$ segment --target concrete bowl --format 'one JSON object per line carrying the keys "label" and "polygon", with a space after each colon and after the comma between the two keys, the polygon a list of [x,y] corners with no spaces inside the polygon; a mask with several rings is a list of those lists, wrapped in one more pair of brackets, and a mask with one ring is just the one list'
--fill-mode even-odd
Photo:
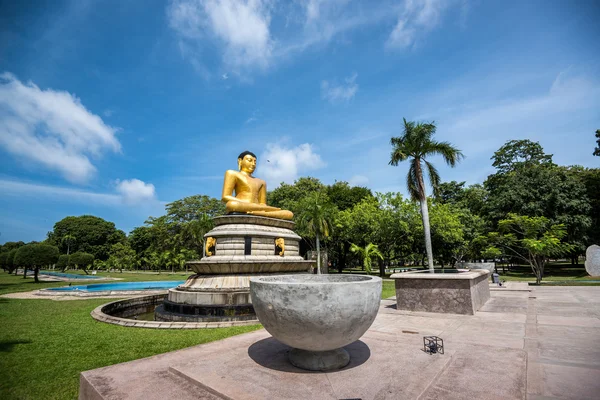
{"label": "concrete bowl", "polygon": [[272,336],[281,342],[294,348],[289,355],[290,361],[298,367],[313,370],[328,370],[344,367],[349,361],[349,355],[341,348],[357,340],[366,332],[373,322],[379,309],[382,286],[381,278],[369,276],[355,275],[280,275],[268,277],[250,278],[250,289],[252,301],[258,319]]}

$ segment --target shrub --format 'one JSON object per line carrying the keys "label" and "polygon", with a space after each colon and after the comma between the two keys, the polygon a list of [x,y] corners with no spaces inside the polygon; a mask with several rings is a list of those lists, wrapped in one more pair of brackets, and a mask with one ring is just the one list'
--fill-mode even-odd
{"label": "shrub", "polygon": [[77,252],[70,255],[69,262],[70,264],[74,265],[78,268],[82,268],[86,272],[88,266],[93,265],[94,260],[94,256],[91,254],[83,252]]}
{"label": "shrub", "polygon": [[40,267],[56,263],[59,257],[59,252],[57,247],[48,245],[38,244],[29,244],[19,248],[16,252],[13,261],[14,265],[22,266],[25,268],[34,268],[35,274],[35,281],[38,282],[38,275]]}
{"label": "shrub", "polygon": [[69,263],[69,255],[63,255],[60,255],[56,264],[56,267],[60,268],[63,271],[68,267]]}

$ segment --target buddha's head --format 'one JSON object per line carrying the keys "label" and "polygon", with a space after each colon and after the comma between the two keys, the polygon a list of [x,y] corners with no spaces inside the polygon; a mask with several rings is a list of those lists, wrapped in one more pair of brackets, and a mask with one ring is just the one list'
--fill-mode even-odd
{"label": "buddha's head", "polygon": [[256,155],[249,151],[243,151],[238,157],[238,168],[240,171],[249,173],[249,174],[253,173],[256,167]]}

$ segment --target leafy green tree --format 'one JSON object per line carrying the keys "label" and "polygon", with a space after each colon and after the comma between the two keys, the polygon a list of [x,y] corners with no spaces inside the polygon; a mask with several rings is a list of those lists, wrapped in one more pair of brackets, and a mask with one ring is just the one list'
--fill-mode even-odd
{"label": "leafy green tree", "polygon": [[6,257],[6,265],[9,271],[9,273],[12,273],[12,271],[15,271],[15,275],[17,274],[18,266],[18,264],[15,264],[14,259],[16,253],[18,249],[19,248],[12,248],[14,249],[8,251]]}
{"label": "leafy green tree", "polygon": [[[384,194],[378,193],[377,197],[381,211],[378,216],[378,231],[374,241],[384,256],[385,262],[389,265],[393,258],[405,257],[410,252],[413,247],[415,239],[415,232],[411,228],[411,224],[416,225],[421,225],[420,217],[413,202],[404,199],[400,193],[388,193]],[[380,275],[384,276],[385,272],[384,263],[380,262]],[[421,234],[419,238],[423,237],[421,227]]]}
{"label": "leafy green tree", "polygon": [[69,257],[71,256],[67,255],[63,254],[64,255],[60,255],[55,266],[59,268],[64,272],[68,267],[69,265]]}
{"label": "leafy green tree", "polygon": [[289,210],[296,214],[300,211],[298,208],[298,203],[305,197],[312,193],[319,192],[327,189],[326,187],[319,179],[311,177],[301,177],[292,184],[281,183],[280,186],[275,189],[268,192],[267,197],[267,203],[273,206]]}
{"label": "leafy green tree", "polygon": [[599,129],[595,131],[596,142],[597,144],[595,149],[594,150],[593,155],[596,156],[600,156],[600,129]]}
{"label": "leafy green tree", "polygon": [[363,266],[367,274],[371,274],[372,268],[372,258],[377,257],[383,260],[383,256],[379,250],[377,245],[370,243],[363,247],[357,246],[356,244],[352,243],[350,247],[351,252],[359,254],[362,259]]}
{"label": "leafy green tree", "polygon": [[300,212],[296,216],[299,227],[306,232],[306,236],[311,237],[315,237],[316,242],[317,260],[317,270],[318,274],[322,274],[321,267],[321,257],[320,242],[321,238],[325,238],[329,237],[332,230],[333,221],[335,220],[335,214],[337,210],[324,193],[320,192],[313,192],[302,199],[299,203]]}
{"label": "leafy green tree", "polygon": [[184,223],[199,219],[205,215],[211,218],[225,213],[225,204],[218,199],[203,195],[194,195],[166,204],[166,212],[169,222],[174,223]]}
{"label": "leafy green tree", "polygon": [[76,268],[81,268],[87,275],[88,273],[87,268],[93,265],[94,261],[94,257],[92,254],[83,252],[75,252],[69,256],[69,263],[76,266]]}
{"label": "leafy green tree", "polygon": [[440,183],[434,192],[434,197],[437,202],[444,204],[456,204],[462,201],[465,189],[464,187],[465,183],[464,181],[462,182],[453,181],[449,182],[444,182]]}
{"label": "leafy green tree", "polygon": [[6,252],[10,251],[14,249],[17,249],[26,244],[22,241],[17,241],[19,242],[7,242],[0,246],[2,252]]}
{"label": "leafy green tree", "polygon": [[182,231],[184,238],[184,240],[187,244],[187,248],[194,251],[198,254],[203,254],[204,245],[205,241],[204,237],[214,226],[213,219],[206,214],[203,214],[197,219],[188,222],[184,224]]}
{"label": "leafy green tree", "polygon": [[350,186],[346,181],[340,181],[328,186],[327,187],[326,192],[331,202],[341,211],[351,208],[365,199],[375,199],[370,189],[358,186]]}
{"label": "leafy green tree", "polygon": [[464,237],[464,231],[459,212],[454,208],[447,204],[439,204],[432,201],[430,218],[431,226],[431,235],[433,247],[435,250],[434,256],[440,263],[443,268],[445,264],[453,264],[460,256],[465,250],[466,243]]}
{"label": "leafy green tree", "polygon": [[573,245],[570,255],[574,264],[577,260],[577,256],[585,250],[589,229],[592,223],[590,215],[591,206],[581,174],[581,168],[556,166],[552,161],[552,156],[544,154],[541,145],[528,141],[518,141],[523,145],[523,149],[515,149],[516,143],[509,142],[498,150],[493,158],[500,156],[500,160],[504,160],[505,147],[509,146],[512,152],[517,152],[523,156],[513,163],[494,161],[494,165],[500,165],[502,169],[487,178],[484,184],[490,194],[484,208],[490,223],[494,226],[510,213],[529,216],[544,216],[555,224],[564,224],[567,233],[566,240]]}
{"label": "leafy green tree", "polygon": [[587,238],[584,247],[586,247],[592,244],[600,244],[600,168],[584,168],[582,167],[578,170],[573,169],[577,176],[584,185],[587,196],[591,208],[588,214],[592,220],[587,232]]}
{"label": "leafy green tree", "polygon": [[[81,251],[92,254],[97,259],[106,260],[109,256],[110,249],[113,244],[126,241],[126,237],[123,231],[116,229],[115,224],[98,217],[89,215],[77,216],[70,216],[63,219],[55,224],[53,231],[48,233],[48,243],[58,246],[61,253]],[[70,243],[61,239],[67,235],[71,235],[75,237],[77,241]]]}
{"label": "leafy green tree", "polygon": [[14,257],[14,262],[16,265],[20,265],[24,267],[24,269],[33,268],[34,272],[35,282],[39,282],[38,277],[40,267],[56,263],[59,256],[59,251],[57,247],[48,245],[38,244],[29,244],[18,248]]}
{"label": "leafy green tree", "polygon": [[502,174],[533,165],[549,165],[553,164],[552,159],[552,155],[545,154],[543,149],[539,142],[535,142],[528,140],[510,140],[503,145],[492,157],[493,165],[498,171],[498,173]]}
{"label": "leafy green tree", "polygon": [[[1,266],[4,271],[8,270],[8,266],[7,261],[8,251],[6,251],[0,253],[0,268]],[[10,271],[9,272],[10,274]]]}
{"label": "leafy green tree", "polygon": [[109,259],[109,264],[114,268],[118,268],[122,274],[124,268],[128,270],[132,268],[135,264],[136,254],[127,243],[122,243],[120,242],[115,244],[111,247]]}
{"label": "leafy green tree", "polygon": [[426,158],[435,155],[441,155],[445,162],[453,168],[463,157],[462,152],[447,142],[438,142],[432,139],[436,129],[435,123],[421,123],[409,122],[404,119],[404,133],[399,137],[392,137],[390,142],[393,147],[389,164],[395,166],[404,161],[410,160],[410,165],[407,177],[408,190],[413,201],[419,201],[421,208],[421,212],[424,231],[424,236],[429,268],[434,268],[426,189],[423,174],[423,164],[427,170],[431,185],[435,190],[440,182],[440,177],[436,168]]}
{"label": "leafy green tree", "polygon": [[500,232],[493,232],[489,234],[490,241],[494,244],[486,252],[494,252],[498,247],[502,248],[507,255],[515,257],[529,264],[536,278],[536,283],[540,284],[544,274],[544,269],[548,258],[564,254],[570,250],[573,245],[561,241],[566,235],[566,230],[563,224],[553,224],[548,218],[524,216],[510,213],[507,218],[500,221],[498,225]]}

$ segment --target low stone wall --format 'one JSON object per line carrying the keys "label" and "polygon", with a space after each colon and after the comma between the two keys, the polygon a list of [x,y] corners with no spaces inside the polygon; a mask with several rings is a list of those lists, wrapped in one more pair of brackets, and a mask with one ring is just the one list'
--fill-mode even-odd
{"label": "low stone wall", "polygon": [[495,263],[493,262],[484,262],[480,263],[474,262],[458,262],[460,263],[456,263],[456,268],[463,269],[470,269],[468,270],[476,269],[484,269],[489,271],[493,273],[495,270]]}
{"label": "low stone wall", "polygon": [[397,309],[401,310],[446,313],[465,314],[472,315],[484,305],[490,297],[488,278],[490,272],[483,269],[451,274],[419,272],[411,272],[394,274],[390,277],[395,280]]}
{"label": "low stone wall", "polygon": [[130,327],[166,329],[191,329],[214,328],[249,325],[259,324],[258,320],[238,321],[204,322],[195,322],[149,321],[129,319],[125,316],[132,316],[140,312],[143,312],[156,306],[162,304],[166,294],[145,296],[116,301],[99,306],[91,312],[91,316],[96,320],[107,323]]}

